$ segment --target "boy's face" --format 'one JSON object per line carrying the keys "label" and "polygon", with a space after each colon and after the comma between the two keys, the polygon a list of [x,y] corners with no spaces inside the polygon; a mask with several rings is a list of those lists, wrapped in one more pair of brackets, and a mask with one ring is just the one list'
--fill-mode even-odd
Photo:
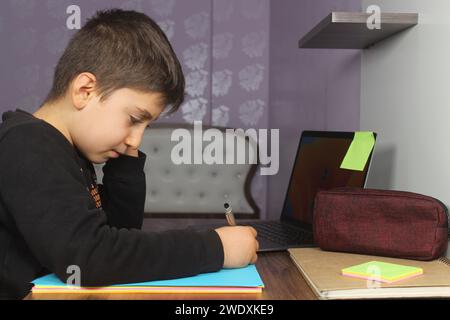
{"label": "boy's face", "polygon": [[117,157],[121,154],[130,154],[135,153],[140,146],[145,129],[152,121],[156,120],[164,109],[162,97],[161,93],[148,93],[125,88],[114,91],[106,100],[101,101],[97,95],[91,99],[84,108],[75,113],[70,132],[74,145],[80,150],[87,159],[94,163],[103,163],[109,159]]}

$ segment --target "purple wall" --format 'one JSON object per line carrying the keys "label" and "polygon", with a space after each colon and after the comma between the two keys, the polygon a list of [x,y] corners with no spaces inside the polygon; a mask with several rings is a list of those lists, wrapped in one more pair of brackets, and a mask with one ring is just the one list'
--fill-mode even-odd
{"label": "purple wall", "polygon": [[[213,84],[212,97],[212,125],[248,129],[246,128],[268,129],[269,99],[269,45],[270,23],[270,0],[213,0],[213,8],[214,16],[212,28],[213,39],[212,80]],[[266,218],[267,176],[261,176],[258,170],[252,182],[252,194],[260,210],[260,217]]]}
{"label": "purple wall", "polygon": [[321,19],[332,10],[360,10],[360,0],[188,0],[76,0],[5,0],[0,3],[0,82],[2,90],[0,97],[0,113],[10,109],[20,108],[33,112],[38,108],[51,86],[54,66],[74,31],[66,28],[67,6],[74,4],[80,6],[82,23],[98,9],[120,7],[145,12],[161,25],[166,32],[182,62],[187,81],[187,92],[186,101],[179,112],[162,121],[174,123],[190,122],[201,119],[206,124],[241,128],[280,128],[280,172],[274,176],[261,176],[258,171],[252,184],[252,192],[264,218],[278,216],[283,199],[283,195],[300,133],[303,129],[328,129],[353,130],[359,127],[360,54],[352,51],[316,50],[301,50],[297,48],[298,39]]}
{"label": "purple wall", "polygon": [[[191,123],[195,120],[203,120],[204,125],[214,125],[238,128],[267,128],[268,124],[269,23],[270,0],[130,0],[126,1],[114,0],[7,0],[0,3],[0,40],[2,44],[0,54],[1,71],[0,78],[2,89],[0,112],[17,108],[33,112],[39,107],[51,86],[54,67],[74,30],[70,30],[66,27],[67,7],[73,4],[80,6],[82,25],[96,10],[116,7],[141,11],[152,17],[165,31],[183,65],[187,85],[185,102],[178,112],[160,121],[174,123]],[[257,174],[252,183],[252,190],[256,202],[261,209],[261,216],[265,217],[267,178]]]}
{"label": "purple wall", "polygon": [[268,218],[277,219],[281,211],[288,182],[300,136],[303,130],[357,130],[359,126],[360,88],[360,52],[352,50],[298,49],[298,40],[322,19],[332,11],[361,11],[361,0],[284,0],[282,1],[271,1],[270,66],[269,124],[271,128],[280,128],[280,169],[278,175],[272,176],[268,179],[268,191],[267,206]]}
{"label": "purple wall", "polygon": [[[190,69],[186,63],[186,59],[182,59],[184,52],[192,46],[205,43],[209,48],[211,39],[211,20],[212,0],[193,0],[189,1],[171,0],[130,0],[126,1],[114,0],[8,0],[0,3],[0,21],[3,21],[3,30],[0,29],[0,37],[2,45],[1,57],[8,62],[2,70],[1,80],[3,92],[0,111],[8,110],[19,107],[29,111],[36,110],[44,98],[50,88],[53,75],[53,70],[69,39],[77,31],[67,29],[66,21],[69,16],[66,12],[67,8],[72,4],[80,6],[82,24],[98,10],[116,7],[126,9],[131,9],[144,12],[150,16],[163,27],[174,46],[175,50],[182,61],[184,70],[189,73]],[[170,122],[184,122],[192,116],[198,116],[194,109],[188,112],[179,112],[171,116]],[[196,70],[202,71],[209,74],[211,66],[210,57],[207,53],[203,62],[196,64]],[[196,95],[210,101],[210,84],[208,80],[205,85]],[[204,108],[204,118],[210,119],[210,108]]]}

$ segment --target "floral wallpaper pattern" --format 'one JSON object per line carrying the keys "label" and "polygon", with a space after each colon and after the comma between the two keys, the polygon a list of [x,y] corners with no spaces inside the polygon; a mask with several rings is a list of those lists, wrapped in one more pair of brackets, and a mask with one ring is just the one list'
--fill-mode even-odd
{"label": "floral wallpaper pattern", "polygon": [[[66,22],[69,15],[66,11],[70,5],[80,6],[82,24],[99,9],[117,7],[142,11],[154,19],[162,28],[170,40],[182,63],[186,79],[186,99],[179,112],[169,116],[162,122],[181,123],[202,120],[204,125],[224,126],[235,128],[268,128],[268,110],[269,32],[269,0],[130,0],[126,1],[110,0],[5,0],[0,3],[0,41],[1,67],[0,82],[3,88],[0,107],[1,112],[17,108],[21,108],[30,112],[35,111],[45,97],[51,85],[54,68],[69,39],[77,31],[67,29]],[[252,184],[252,192],[264,219],[266,203],[266,178],[257,173]]]}

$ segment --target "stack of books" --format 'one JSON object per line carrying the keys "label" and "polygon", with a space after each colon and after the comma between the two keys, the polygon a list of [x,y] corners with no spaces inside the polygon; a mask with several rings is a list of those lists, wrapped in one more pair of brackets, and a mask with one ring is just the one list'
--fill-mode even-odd
{"label": "stack of books", "polygon": [[36,279],[32,282],[35,286],[31,289],[33,293],[90,293],[94,294],[101,293],[197,293],[261,293],[264,286],[264,284],[259,275],[255,265],[250,265],[244,268],[234,269],[223,269],[218,272],[201,274],[195,276],[177,279],[115,285],[104,287],[86,287],[72,286],[64,283],[52,274]]}
{"label": "stack of books", "polygon": [[[450,297],[450,264],[446,258],[432,261],[420,261],[354,254],[331,252],[323,251],[318,248],[296,248],[288,250],[292,259],[307,282],[319,299],[354,299],[377,298],[418,298],[441,297]],[[374,262],[378,262],[372,270],[378,270],[378,277],[370,277],[367,263]],[[395,265],[394,273],[390,274],[391,268],[384,269],[384,276],[387,281],[383,281],[383,268],[386,263]]]}

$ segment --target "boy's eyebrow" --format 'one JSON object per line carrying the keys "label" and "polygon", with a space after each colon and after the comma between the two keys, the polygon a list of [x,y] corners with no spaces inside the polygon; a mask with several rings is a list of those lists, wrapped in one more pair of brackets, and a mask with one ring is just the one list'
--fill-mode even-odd
{"label": "boy's eyebrow", "polygon": [[154,121],[158,119],[159,117],[154,118],[147,110],[144,110],[138,107],[136,107],[139,112],[139,116],[146,120],[154,120]]}

